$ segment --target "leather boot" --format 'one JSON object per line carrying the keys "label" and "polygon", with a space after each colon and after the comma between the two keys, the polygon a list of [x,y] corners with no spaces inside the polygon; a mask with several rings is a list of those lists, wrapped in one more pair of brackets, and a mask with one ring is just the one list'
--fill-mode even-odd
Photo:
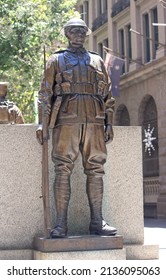
{"label": "leather boot", "polygon": [[90,208],[91,220],[89,228],[90,234],[98,235],[102,235],[106,236],[115,235],[117,232],[116,228],[112,227],[105,222],[102,216],[102,209],[103,189],[103,179],[102,177],[90,176],[88,174],[87,179],[87,184],[86,186],[89,203]]}
{"label": "leather boot", "polygon": [[57,175],[55,179],[54,191],[55,193],[56,212],[57,216],[56,221],[56,225],[54,229],[52,229],[50,234],[51,236],[51,238],[58,238],[65,237],[67,234],[67,216],[68,208],[70,197],[71,190],[70,187],[70,176],[67,176]]}

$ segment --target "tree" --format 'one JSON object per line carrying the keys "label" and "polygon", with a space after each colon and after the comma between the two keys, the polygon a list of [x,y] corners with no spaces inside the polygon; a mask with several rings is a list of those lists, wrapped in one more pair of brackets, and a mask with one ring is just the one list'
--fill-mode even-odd
{"label": "tree", "polygon": [[35,118],[34,109],[34,95],[35,91],[38,91],[43,70],[43,47],[45,43],[48,57],[52,51],[57,49],[58,44],[63,45],[65,41],[61,33],[61,29],[64,24],[69,18],[79,14],[75,11],[74,7],[76,0],[14,0],[0,0],[0,79],[3,81],[8,81],[10,85],[9,88],[8,98],[16,103],[23,113],[26,122],[34,122]]}

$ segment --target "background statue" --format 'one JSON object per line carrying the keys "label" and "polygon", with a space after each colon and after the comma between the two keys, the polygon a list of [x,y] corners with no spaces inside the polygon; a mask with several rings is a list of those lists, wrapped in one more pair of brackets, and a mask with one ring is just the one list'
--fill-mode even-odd
{"label": "background statue", "polygon": [[84,172],[87,176],[86,189],[89,202],[91,218],[89,228],[90,234],[103,235],[115,235],[117,231],[114,227],[109,226],[104,220],[102,214],[103,180],[104,170],[103,166],[106,161],[107,152],[105,144],[113,140],[112,122],[114,107],[114,100],[111,93],[111,84],[102,59],[98,54],[87,51],[83,46],[86,37],[91,32],[84,21],[77,18],[72,18],[64,27],[64,33],[68,40],[69,44],[67,49],[53,54],[48,60],[44,76],[39,93],[39,126],[36,132],[38,141],[43,144],[42,108],[44,101],[44,96],[48,95],[47,113],[49,126],[53,128],[52,139],[53,148],[52,151],[52,159],[55,165],[55,182],[54,186],[57,218],[55,226],[51,231],[51,238],[64,237],[67,235],[67,216],[71,190],[70,183],[70,178],[77,156],[81,151]]}
{"label": "background statue", "polygon": [[14,104],[14,102],[7,100],[7,93],[8,83],[4,82],[0,82],[0,124],[22,124],[24,123],[24,119],[21,112],[18,107]]}

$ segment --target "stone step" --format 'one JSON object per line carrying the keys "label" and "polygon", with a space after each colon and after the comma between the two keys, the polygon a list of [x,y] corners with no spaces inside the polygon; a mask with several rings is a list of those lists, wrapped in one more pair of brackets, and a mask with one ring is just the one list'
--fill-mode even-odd
{"label": "stone step", "polygon": [[108,250],[80,251],[60,252],[47,252],[49,253],[38,251],[34,251],[34,260],[126,260],[126,249],[111,249],[113,250]]}

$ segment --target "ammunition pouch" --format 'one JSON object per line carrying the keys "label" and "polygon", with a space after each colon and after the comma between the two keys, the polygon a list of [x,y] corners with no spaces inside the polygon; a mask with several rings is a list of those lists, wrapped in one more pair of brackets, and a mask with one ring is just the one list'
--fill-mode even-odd
{"label": "ammunition pouch", "polygon": [[[70,62],[68,56],[64,54],[66,53],[62,53],[58,55],[58,62],[59,68],[58,73],[57,73],[55,78],[56,84],[54,90],[55,95],[72,94],[93,94],[100,95],[104,96],[106,91],[108,90],[108,86],[105,80],[105,76],[100,68],[100,65],[96,64],[93,65],[94,62],[93,59],[88,62],[90,63],[86,63],[86,69],[87,70],[82,73],[80,70],[80,77],[81,75],[85,75],[89,78],[87,78],[87,82],[78,82],[76,78],[77,76],[79,60],[74,58],[70,58]],[[71,68],[69,69],[65,68],[69,66],[65,65],[70,65]],[[86,80],[84,76],[84,81]]]}

